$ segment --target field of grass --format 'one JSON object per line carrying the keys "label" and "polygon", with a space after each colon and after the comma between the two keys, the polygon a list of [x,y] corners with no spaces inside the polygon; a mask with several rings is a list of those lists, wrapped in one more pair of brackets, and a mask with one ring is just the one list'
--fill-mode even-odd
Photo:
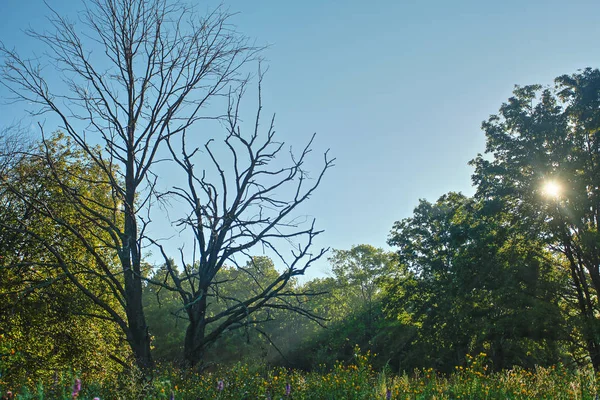
{"label": "field of grass", "polygon": [[484,354],[469,358],[466,366],[459,366],[451,375],[442,375],[430,369],[417,371],[409,375],[395,375],[385,371],[375,371],[371,368],[368,354],[356,354],[353,364],[345,365],[339,363],[332,368],[311,372],[253,367],[241,363],[229,368],[199,374],[173,369],[164,369],[151,381],[132,375],[102,382],[86,382],[84,378],[77,387],[75,378],[64,376],[46,385],[40,383],[17,389],[7,387],[0,382],[3,398],[8,398],[7,393],[11,388],[17,399],[74,399],[82,400],[103,399],[230,399],[234,400],[247,399],[313,399],[317,400],[336,399],[581,399],[596,399],[596,377],[591,370],[571,370],[559,365],[530,371],[517,368],[497,373],[489,373]]}

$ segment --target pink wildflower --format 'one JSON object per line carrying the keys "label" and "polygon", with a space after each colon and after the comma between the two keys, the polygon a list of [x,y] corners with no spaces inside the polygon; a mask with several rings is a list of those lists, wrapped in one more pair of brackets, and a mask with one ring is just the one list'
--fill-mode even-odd
{"label": "pink wildflower", "polygon": [[73,386],[72,395],[73,398],[76,398],[81,390],[81,380],[78,378],[77,377]]}

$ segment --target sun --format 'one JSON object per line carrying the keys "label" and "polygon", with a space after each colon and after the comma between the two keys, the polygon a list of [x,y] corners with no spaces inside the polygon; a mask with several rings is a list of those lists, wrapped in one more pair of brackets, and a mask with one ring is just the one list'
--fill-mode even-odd
{"label": "sun", "polygon": [[542,194],[548,197],[552,197],[557,198],[560,196],[561,192],[561,186],[558,182],[550,180],[551,181],[546,181],[543,185]]}

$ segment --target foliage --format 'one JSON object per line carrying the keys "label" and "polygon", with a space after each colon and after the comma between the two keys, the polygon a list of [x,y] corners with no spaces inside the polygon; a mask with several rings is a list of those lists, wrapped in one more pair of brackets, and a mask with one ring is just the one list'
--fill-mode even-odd
{"label": "foliage", "polygon": [[329,260],[332,267],[332,275],[326,278],[316,278],[304,284],[304,290],[323,294],[312,298],[307,305],[313,313],[324,317],[323,326],[314,323],[299,321],[295,323],[295,337],[291,338],[293,346],[286,346],[289,350],[286,354],[286,359],[278,361],[284,365],[307,369],[315,368],[319,364],[333,366],[337,360],[348,361],[354,356],[353,345],[358,344],[363,348],[373,351],[389,352],[390,348],[384,349],[391,343],[386,339],[392,336],[402,337],[407,335],[405,327],[385,318],[382,310],[381,297],[381,279],[397,272],[397,268],[394,254],[369,245],[355,245],[349,250],[334,250]]}
{"label": "foliage", "polygon": [[399,261],[409,272],[387,282],[386,294],[386,311],[388,316],[414,324],[417,330],[411,351],[421,352],[421,367],[432,367],[447,371],[451,366],[459,363],[471,352],[484,351],[490,354],[495,369],[501,369],[515,365],[530,367],[555,363],[560,360],[557,343],[565,338],[559,300],[564,279],[559,268],[555,268],[541,241],[525,235],[506,223],[506,216],[473,199],[454,193],[441,197],[435,204],[421,201],[413,216],[396,223],[389,239],[390,244],[398,247]]}
{"label": "foliage", "polygon": [[[594,399],[597,391],[595,375],[591,369],[570,370],[561,365],[526,370],[519,368],[493,373],[489,372],[486,355],[482,353],[467,357],[465,365],[457,366],[452,373],[445,375],[430,369],[415,370],[412,374],[392,375],[387,369],[377,373],[371,367],[372,353],[361,353],[357,347],[354,359],[348,364],[337,363],[333,368],[309,373],[281,368],[269,369],[238,363],[231,367],[198,374],[168,368],[156,373],[156,379],[143,385],[128,385],[124,382],[100,385],[84,380],[77,399],[90,399],[97,396],[102,399],[168,399],[172,398],[184,400],[211,399],[303,399],[307,400],[340,399],[407,399],[411,400],[440,399],[509,399],[513,400],[528,399]],[[73,379],[55,385],[58,390],[52,391],[49,387],[32,385],[21,390],[19,399],[39,399],[51,396],[56,399],[70,399]],[[0,393],[6,393],[7,387],[0,384]]]}
{"label": "foliage", "polygon": [[[67,364],[87,377],[99,379],[107,374],[114,374],[123,367],[115,360],[126,361],[128,353],[123,347],[123,339],[107,314],[77,287],[75,282],[83,283],[87,289],[111,302],[110,297],[101,295],[109,290],[110,286],[100,274],[100,269],[77,237],[84,237],[87,243],[102,248],[107,235],[94,224],[77,218],[77,206],[63,200],[62,192],[66,188],[56,182],[56,176],[72,190],[76,190],[89,199],[88,207],[101,207],[111,204],[110,191],[99,182],[102,173],[93,167],[83,153],[76,151],[63,135],[59,134],[20,155],[20,160],[5,171],[0,187],[0,199],[2,206],[0,212],[0,372],[5,382],[42,379],[45,383],[54,378],[55,372]],[[69,222],[71,227],[77,227],[75,232],[64,229],[64,225],[56,224],[47,214],[34,212],[41,205],[55,217]],[[69,260],[64,269],[44,244],[49,244],[50,249],[60,252],[60,256]],[[105,251],[106,259],[110,260],[110,252]],[[53,168],[48,168],[48,163],[52,163]],[[69,276],[76,277],[74,282]]]}
{"label": "foliage", "polygon": [[344,303],[349,307],[352,312],[364,314],[364,333],[365,337],[373,335],[372,326],[375,319],[375,313],[374,306],[380,295],[380,281],[382,277],[387,276],[394,272],[395,266],[394,254],[386,252],[382,249],[363,244],[363,245],[354,246],[349,250],[333,250],[333,254],[329,259],[332,266],[332,270],[339,286],[339,290],[343,292],[345,297]]}
{"label": "foliage", "polygon": [[500,109],[500,114],[491,116],[483,125],[487,140],[486,152],[492,156],[491,160],[480,155],[471,163],[477,168],[473,180],[477,186],[477,198],[488,203],[495,203],[508,215],[514,216],[508,221],[530,237],[535,236],[544,239],[555,258],[555,264],[566,266],[570,279],[571,290],[565,295],[578,315],[577,325],[583,336],[583,342],[596,370],[600,369],[600,323],[597,317],[600,306],[597,300],[600,293],[600,252],[598,230],[600,222],[600,82],[600,70],[588,68],[570,76],[566,75],[557,78],[553,89],[535,85],[516,88],[513,96]]}

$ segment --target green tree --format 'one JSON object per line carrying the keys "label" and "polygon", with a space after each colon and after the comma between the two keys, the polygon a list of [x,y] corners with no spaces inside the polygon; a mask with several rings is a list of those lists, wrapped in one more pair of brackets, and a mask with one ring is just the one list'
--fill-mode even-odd
{"label": "green tree", "polygon": [[456,193],[451,193],[442,197],[434,204],[422,200],[412,216],[395,224],[389,239],[390,245],[398,247],[398,258],[410,273],[388,282],[386,308],[389,316],[402,318],[412,323],[418,328],[414,343],[421,350],[423,366],[431,366],[446,370],[464,361],[465,354],[482,351],[489,353],[495,368],[499,369],[517,364],[529,367],[558,361],[559,354],[557,345],[563,324],[559,306],[560,272],[555,269],[542,241],[535,237],[520,232],[508,223],[506,214],[498,213],[494,207]]}
{"label": "green tree", "polygon": [[373,336],[374,312],[375,303],[379,300],[381,278],[390,274],[396,270],[394,253],[386,252],[380,248],[376,248],[370,245],[363,244],[354,246],[349,250],[333,250],[333,254],[329,259],[334,275],[340,286],[346,298],[345,302],[353,312],[364,313],[365,320],[363,324],[365,337]]}
{"label": "green tree", "polygon": [[[180,360],[183,353],[183,345],[187,320],[184,314],[178,293],[172,291],[166,290],[161,286],[149,283],[144,286],[144,309],[152,341],[153,355],[156,360],[164,362],[167,361],[171,362]],[[149,278],[154,281],[170,284],[169,277],[163,265],[162,267],[153,270]]]}
{"label": "green tree", "polygon": [[[295,314],[288,306],[286,298],[277,296],[263,307],[249,314],[246,319],[237,324],[233,325],[222,335],[215,342],[208,350],[205,361],[212,362],[219,362],[223,360],[234,362],[241,358],[249,360],[261,359],[267,362],[281,356],[285,357],[283,351],[288,344],[285,339],[289,337],[289,324],[294,320]],[[272,259],[265,256],[254,256],[241,268],[234,266],[226,266],[220,270],[215,280],[222,283],[213,286],[213,300],[208,312],[210,317],[226,311],[241,300],[260,296],[267,287],[277,280],[280,274],[276,269]],[[302,299],[294,295],[301,292],[296,285],[296,278],[292,279],[286,286],[287,298],[302,310]]]}
{"label": "green tree", "polygon": [[600,371],[600,329],[598,297],[600,293],[600,237],[598,231],[600,217],[600,71],[588,68],[570,76],[565,75],[556,79],[554,88],[544,88],[539,85],[517,87],[509,101],[501,106],[499,114],[491,116],[483,125],[487,140],[486,151],[491,157],[478,156],[472,163],[477,168],[473,179],[477,186],[477,198],[499,204],[502,209],[514,216],[512,223],[520,225],[522,229],[545,239],[548,247],[555,255],[557,264],[565,264],[568,268],[572,290],[569,294],[578,311],[580,326],[589,356],[596,371]]}
{"label": "green tree", "polygon": [[323,294],[310,299],[307,305],[313,313],[324,317],[325,321],[320,325],[304,321],[294,329],[300,339],[295,341],[296,348],[289,352],[288,364],[300,368],[313,368],[323,364],[331,366],[338,360],[350,361],[354,356],[356,344],[364,350],[385,354],[387,358],[376,361],[381,367],[392,358],[397,359],[393,354],[400,353],[401,342],[409,336],[411,328],[396,319],[385,319],[381,301],[383,279],[401,274],[395,255],[370,245],[355,245],[349,250],[334,250],[329,260],[332,267],[332,276],[324,278],[317,278],[305,283],[303,289]]}
{"label": "green tree", "polygon": [[[117,302],[107,294],[114,285],[84,247],[79,237],[100,249],[109,236],[90,221],[78,220],[76,206],[64,201],[61,193],[64,189],[55,179],[54,173],[60,175],[60,182],[69,182],[69,189],[79,191],[90,200],[88,207],[106,206],[111,202],[110,187],[99,181],[98,171],[81,152],[74,151],[63,135],[57,135],[37,146],[18,146],[17,154],[2,172],[0,187],[0,313],[0,334],[7,345],[0,364],[4,379],[20,385],[29,380],[45,379],[47,383],[51,377],[70,367],[97,378],[121,368],[127,357],[127,348],[123,348],[124,340],[112,316],[82,292],[78,286],[83,286],[99,300],[118,310]],[[65,229],[63,224],[56,223],[56,219],[67,222],[74,231]],[[105,260],[116,260],[116,254],[105,253]],[[40,207],[44,207],[45,213],[36,212]]]}

